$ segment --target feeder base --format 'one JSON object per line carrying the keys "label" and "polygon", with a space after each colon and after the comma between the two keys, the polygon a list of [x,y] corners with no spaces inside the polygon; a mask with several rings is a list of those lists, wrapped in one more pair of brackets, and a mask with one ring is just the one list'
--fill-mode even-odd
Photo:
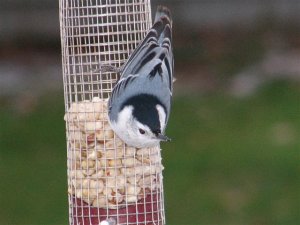
{"label": "feeder base", "polygon": [[136,203],[117,209],[104,209],[90,206],[82,200],[78,198],[72,197],[73,206],[70,225],[99,225],[101,221],[106,220],[110,218],[116,221],[116,225],[118,224],[143,225],[164,225],[164,218],[160,196],[156,194],[151,195],[147,195],[147,197],[141,200]]}

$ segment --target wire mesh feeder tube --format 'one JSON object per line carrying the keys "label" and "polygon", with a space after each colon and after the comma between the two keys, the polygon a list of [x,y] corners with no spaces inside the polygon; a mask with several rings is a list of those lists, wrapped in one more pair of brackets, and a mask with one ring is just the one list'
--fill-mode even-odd
{"label": "wire mesh feeder tube", "polygon": [[143,38],[151,25],[151,15],[150,0],[91,0],[87,1],[73,0],[60,0],[60,16],[63,77],[65,100],[65,112],[67,148],[68,184],[69,206],[69,220],[71,225],[126,224],[165,224],[163,199],[162,166],[159,146],[154,148],[145,148],[139,149],[126,146],[114,133],[109,126],[107,115],[107,102],[114,84],[118,79],[118,74],[107,72],[95,72],[94,70],[99,64],[119,66],[125,62],[131,52]]}

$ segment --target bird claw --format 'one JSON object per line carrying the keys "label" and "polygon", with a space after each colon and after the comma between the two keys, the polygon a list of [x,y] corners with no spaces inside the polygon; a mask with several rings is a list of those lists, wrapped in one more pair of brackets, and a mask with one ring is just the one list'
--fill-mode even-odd
{"label": "bird claw", "polygon": [[120,73],[122,72],[122,68],[124,67],[116,67],[112,65],[100,65],[99,68],[98,68],[94,70],[91,71],[94,73],[100,72],[102,73],[111,72],[116,73]]}

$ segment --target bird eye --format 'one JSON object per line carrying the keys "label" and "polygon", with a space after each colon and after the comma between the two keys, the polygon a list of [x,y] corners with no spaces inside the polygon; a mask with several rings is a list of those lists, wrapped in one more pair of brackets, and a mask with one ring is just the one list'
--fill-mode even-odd
{"label": "bird eye", "polygon": [[139,131],[141,134],[145,134],[145,130],[141,129],[139,129]]}

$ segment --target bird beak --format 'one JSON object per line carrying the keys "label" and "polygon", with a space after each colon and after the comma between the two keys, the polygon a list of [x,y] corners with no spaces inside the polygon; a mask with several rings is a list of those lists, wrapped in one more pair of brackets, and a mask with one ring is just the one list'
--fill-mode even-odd
{"label": "bird beak", "polygon": [[159,133],[156,137],[160,140],[163,141],[167,141],[168,142],[172,140],[168,137],[164,135],[160,134]]}

